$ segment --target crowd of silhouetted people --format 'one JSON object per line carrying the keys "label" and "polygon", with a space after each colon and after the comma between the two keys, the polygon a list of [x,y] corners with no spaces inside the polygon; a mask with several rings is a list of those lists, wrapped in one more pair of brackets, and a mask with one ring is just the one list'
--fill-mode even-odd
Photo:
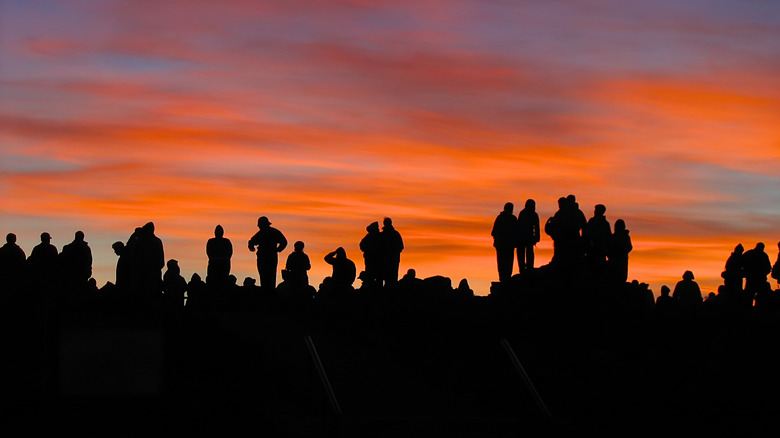
{"label": "crowd of silhouetted people", "polygon": [[[279,256],[288,246],[287,237],[264,216],[257,220],[258,231],[248,241],[248,249],[256,254],[259,283],[249,276],[241,282],[230,272],[234,247],[219,224],[206,244],[208,264],[205,279],[196,273],[188,281],[182,277],[177,260],[165,260],[163,245],[152,222],[136,228],[126,241],[117,241],[111,246],[117,256],[116,279],[99,288],[92,276],[92,253],[82,231],[76,232],[73,240],[58,252],[49,233],[41,233],[41,241],[27,257],[11,232],[6,237],[6,244],[0,248],[0,283],[6,291],[39,291],[51,302],[59,303],[69,299],[85,299],[109,295],[132,301],[159,303],[170,309],[189,307],[202,309],[260,307],[282,302],[292,306],[305,306],[320,300],[343,301],[359,292],[374,293],[398,289],[410,291],[427,287],[450,291],[452,296],[475,296],[465,278],[454,288],[449,278],[438,276],[420,280],[412,268],[399,280],[400,259],[405,243],[390,218],[369,224],[359,246],[363,256],[363,265],[360,270],[342,246],[324,256],[324,262],[332,266],[332,273],[316,287],[308,281],[312,264],[303,241],[296,241],[281,268],[281,282],[277,284]],[[768,277],[780,279],[778,260],[773,266],[762,242],[746,252],[739,244],[728,258],[722,276],[724,281],[717,291],[704,296],[690,271],[686,271],[673,290],[663,285],[656,300],[646,283],[628,282],[628,266],[632,243],[624,220],[616,220],[613,229],[606,215],[607,208],[601,204],[594,205],[592,218],[587,219],[573,195],[558,198],[558,210],[542,224],[533,199],[528,199],[516,216],[512,202],[506,203],[494,222],[491,233],[496,253],[498,280],[493,286],[511,287],[519,278],[538,277],[534,249],[545,233],[553,242],[553,259],[543,267],[559,277],[577,271],[580,280],[605,289],[632,290],[646,304],[656,307],[662,315],[672,310],[689,311],[705,303],[741,308],[780,308],[780,294],[772,290]],[[514,275],[515,257],[518,269]]]}

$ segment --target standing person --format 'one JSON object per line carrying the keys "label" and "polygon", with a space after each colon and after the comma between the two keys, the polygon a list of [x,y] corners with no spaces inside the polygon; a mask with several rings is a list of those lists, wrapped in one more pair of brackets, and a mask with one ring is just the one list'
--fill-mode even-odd
{"label": "standing person", "polygon": [[271,223],[267,217],[263,216],[258,219],[257,224],[259,230],[248,242],[249,251],[256,252],[257,258],[257,266],[261,288],[268,290],[272,290],[276,288],[276,278],[278,262],[278,254],[284,250],[288,243],[286,238],[278,229],[271,227]]}
{"label": "standing person", "polygon": [[360,241],[359,247],[363,254],[365,266],[365,281],[374,284],[380,284],[382,276],[382,254],[381,241],[382,237],[380,232],[379,223],[375,221],[370,224],[366,227],[367,234]]}
{"label": "standing person", "polygon": [[7,286],[12,289],[21,286],[23,278],[23,269],[27,258],[23,250],[17,243],[17,236],[13,233],[8,233],[6,237],[6,243],[0,249],[0,286]]}
{"label": "standing person", "polygon": [[780,286],[780,243],[779,241],[777,245],[778,247],[778,255],[776,261],[772,267],[771,276],[773,278],[778,282],[778,286]]}
{"label": "standing person", "polygon": [[694,280],[694,274],[690,271],[685,271],[682,277],[682,280],[677,283],[673,292],[672,293],[672,297],[679,304],[679,308],[684,311],[689,311],[702,304],[703,300],[699,285]]}
{"label": "standing person", "polygon": [[601,270],[605,264],[610,244],[610,239],[612,234],[611,227],[605,215],[606,207],[602,204],[597,204],[594,208],[594,214],[592,218],[588,220],[585,233],[586,247],[587,257],[592,268],[597,270]]}
{"label": "standing person", "polygon": [[754,249],[748,250],[742,255],[743,267],[745,276],[744,297],[744,304],[748,307],[752,307],[755,296],[763,287],[767,282],[767,277],[772,270],[772,265],[766,252],[764,243],[758,242]]}
{"label": "standing person", "polygon": [[58,255],[61,261],[62,274],[67,286],[72,287],[80,287],[85,286],[92,275],[92,261],[93,261],[91,249],[85,239],[85,234],[81,231],[77,231],[72,242],[63,246],[62,252]]}
{"label": "standing person", "polygon": [[608,262],[613,278],[616,282],[625,283],[628,277],[628,266],[629,254],[633,248],[629,234],[629,230],[627,230],[624,220],[618,219],[615,223],[614,233],[611,235],[608,253]]}
{"label": "standing person", "polygon": [[136,291],[145,296],[158,295],[162,290],[162,270],[165,266],[165,262],[163,244],[160,238],[155,235],[155,226],[153,222],[148,222],[137,231],[134,238],[132,236],[128,244],[130,250],[131,260],[133,268],[133,279]]}
{"label": "standing person", "polygon": [[132,274],[129,256],[127,246],[122,241],[118,241],[112,244],[112,248],[117,256],[118,256],[116,270],[116,279],[115,284],[118,288],[123,289],[128,287],[132,280]]}
{"label": "standing person", "polygon": [[730,304],[734,304],[738,303],[743,294],[743,286],[744,276],[743,260],[744,248],[742,244],[737,244],[725,263],[725,269],[721,275],[724,280],[724,289],[726,301]]}
{"label": "standing person", "polygon": [[214,232],[215,236],[207,241],[206,250],[208,261],[206,283],[211,284],[221,285],[226,282],[230,274],[231,266],[231,258],[233,253],[233,249],[231,241],[224,237],[224,230],[221,225],[217,225]]}
{"label": "standing person", "polygon": [[308,272],[311,268],[311,264],[308,255],[303,252],[305,245],[303,241],[296,241],[294,244],[294,251],[290,253],[287,259],[285,268],[288,276],[287,278],[294,286],[308,286],[309,284]]}
{"label": "standing person", "polygon": [[56,267],[58,252],[57,248],[51,243],[51,235],[47,232],[45,232],[40,235],[41,243],[35,246],[32,251],[28,261],[32,268],[31,273],[36,276],[48,277],[54,273]]}
{"label": "standing person", "polygon": [[513,213],[513,203],[507,202],[504,206],[503,210],[495,219],[491,233],[494,240],[493,245],[496,250],[497,266],[500,282],[508,281],[511,278],[514,261],[514,253],[517,240],[517,231],[518,233],[517,220]]}
{"label": "standing person", "polygon": [[540,220],[538,214],[535,210],[536,204],[534,199],[527,199],[525,206],[518,214],[517,221],[518,234],[517,251],[517,256],[520,274],[526,271],[532,270],[534,266],[534,247],[540,240]]}
{"label": "standing person", "polygon": [[400,255],[404,248],[403,240],[399,232],[394,228],[391,218],[387,217],[383,221],[383,226],[380,237],[382,255],[382,279],[385,286],[391,286],[396,284],[398,280],[398,275],[400,263]]}
{"label": "standing person", "polygon": [[167,270],[163,276],[162,285],[164,300],[167,309],[177,311],[183,308],[185,301],[185,293],[187,290],[187,282],[181,275],[181,271],[177,260],[171,259],[166,264]]}

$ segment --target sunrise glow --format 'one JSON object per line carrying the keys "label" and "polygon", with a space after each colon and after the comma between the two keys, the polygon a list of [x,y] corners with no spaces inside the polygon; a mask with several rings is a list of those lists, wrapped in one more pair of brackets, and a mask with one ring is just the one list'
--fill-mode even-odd
{"label": "sunrise glow", "polygon": [[[254,255],[245,248],[263,214],[292,242],[302,240],[313,263],[311,280],[316,286],[331,270],[322,257],[340,245],[362,267],[358,244],[370,222],[390,216],[406,242],[400,270],[415,268],[421,277],[436,275],[468,279],[476,293],[484,296],[498,277],[489,229],[506,201],[519,206],[532,197],[543,221],[555,212],[558,197],[573,193],[589,218],[598,202],[606,205],[608,221],[624,218],[633,239],[628,278],[649,283],[656,295],[662,284],[673,285],[687,268],[692,270],[705,293],[716,290],[726,258],[738,242],[749,248],[764,241],[773,263],[780,230],[780,3],[724,1],[592,2],[391,1],[266,2],[246,1],[2,1],[0,21],[0,232],[14,232],[27,255],[45,230],[59,249],[83,229],[94,254],[94,276],[101,285],[114,279],[113,241],[126,241],[135,227],[154,220],[168,259],[178,259],[185,277],[206,271],[205,244],[219,223],[234,246],[233,275],[257,277]],[[552,242],[544,235],[537,249],[537,265],[550,261]]]}

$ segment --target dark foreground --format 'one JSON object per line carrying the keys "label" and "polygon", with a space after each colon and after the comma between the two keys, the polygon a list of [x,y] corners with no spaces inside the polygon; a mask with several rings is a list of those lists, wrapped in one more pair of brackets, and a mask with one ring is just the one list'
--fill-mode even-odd
{"label": "dark foreground", "polygon": [[[3,358],[0,373],[3,427],[30,436],[51,433],[85,436],[145,436],[218,434],[222,436],[356,437],[425,436],[567,436],[591,432],[627,435],[742,434],[775,432],[780,418],[780,380],[777,312],[704,305],[693,311],[661,316],[628,286],[602,289],[567,288],[565,280],[551,278],[499,287],[488,297],[463,296],[441,289],[396,290],[382,294],[361,293],[304,306],[244,306],[240,308],[165,310],[152,304],[126,306],[108,301],[82,302],[53,310],[34,298],[17,296],[2,307]],[[315,353],[326,374],[320,375]]]}

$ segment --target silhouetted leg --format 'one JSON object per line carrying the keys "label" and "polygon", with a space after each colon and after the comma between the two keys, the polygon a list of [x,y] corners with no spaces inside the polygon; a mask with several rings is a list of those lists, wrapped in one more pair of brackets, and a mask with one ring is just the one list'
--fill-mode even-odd
{"label": "silhouetted leg", "polygon": [[510,247],[496,247],[497,260],[497,264],[499,277],[499,281],[505,281],[511,278],[514,261],[514,248]]}
{"label": "silhouetted leg", "polygon": [[526,269],[525,251],[525,247],[523,246],[518,246],[516,250],[517,259],[518,263],[518,272],[522,274]]}
{"label": "silhouetted leg", "polygon": [[259,266],[260,276],[260,286],[265,289],[275,289],[276,285],[276,274],[278,262],[278,258],[273,258],[269,257],[268,259],[263,258],[261,265]]}
{"label": "silhouetted leg", "polygon": [[400,260],[396,261],[389,262],[386,278],[386,285],[393,285],[397,283],[400,263]]}

